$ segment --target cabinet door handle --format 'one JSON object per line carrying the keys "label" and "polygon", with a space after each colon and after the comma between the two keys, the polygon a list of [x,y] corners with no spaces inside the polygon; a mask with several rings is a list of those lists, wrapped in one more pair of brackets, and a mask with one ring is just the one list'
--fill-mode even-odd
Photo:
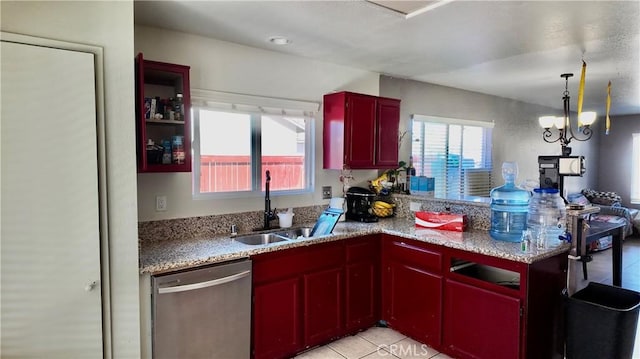
{"label": "cabinet door handle", "polygon": [[161,294],[180,292],[188,291],[198,289],[210,287],[219,285],[240,279],[248,276],[252,271],[248,270],[236,274],[208,281],[179,286],[167,287],[158,289],[158,293]]}

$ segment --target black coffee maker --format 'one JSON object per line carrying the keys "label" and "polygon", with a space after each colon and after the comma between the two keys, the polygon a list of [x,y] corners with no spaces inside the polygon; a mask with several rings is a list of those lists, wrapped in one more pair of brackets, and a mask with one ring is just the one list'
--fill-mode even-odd
{"label": "black coffee maker", "polygon": [[347,209],[345,216],[346,220],[350,220],[364,222],[378,222],[378,217],[371,213],[371,208],[375,197],[375,193],[367,189],[359,187],[350,187],[346,193]]}

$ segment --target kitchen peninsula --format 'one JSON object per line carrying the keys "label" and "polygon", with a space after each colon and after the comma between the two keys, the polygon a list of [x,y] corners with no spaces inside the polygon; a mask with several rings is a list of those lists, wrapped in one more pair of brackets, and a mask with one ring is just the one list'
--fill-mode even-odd
{"label": "kitchen peninsula", "polygon": [[416,227],[411,217],[382,219],[376,223],[339,222],[331,235],[314,238],[296,239],[263,245],[245,245],[224,234],[209,237],[141,242],[140,257],[141,290],[149,294],[149,276],[248,258],[253,259],[253,286],[252,357],[257,358],[288,357],[313,346],[325,343],[381,323],[449,355],[459,358],[562,358],[561,326],[562,312],[562,289],[566,286],[567,243],[548,249],[523,252],[519,244],[492,240],[486,230],[476,229],[466,232],[440,231]]}

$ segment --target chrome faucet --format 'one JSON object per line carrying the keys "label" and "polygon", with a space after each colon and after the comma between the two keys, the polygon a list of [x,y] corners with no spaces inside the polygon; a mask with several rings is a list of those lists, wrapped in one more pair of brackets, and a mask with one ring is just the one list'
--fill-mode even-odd
{"label": "chrome faucet", "polygon": [[262,229],[270,229],[270,221],[277,219],[275,208],[273,211],[271,210],[270,189],[270,181],[271,179],[269,170],[266,171],[265,195],[265,201],[264,220],[264,224]]}

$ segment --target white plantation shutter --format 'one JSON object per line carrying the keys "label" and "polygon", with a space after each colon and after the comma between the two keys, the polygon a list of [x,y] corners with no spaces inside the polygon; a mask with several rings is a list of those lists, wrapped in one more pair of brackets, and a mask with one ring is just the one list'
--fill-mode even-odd
{"label": "white plantation shutter", "polygon": [[492,187],[491,178],[491,136],[493,123],[488,122],[461,120],[418,115],[413,115],[412,134],[412,151],[413,162],[417,176],[435,177],[435,196],[441,198],[459,198],[463,196],[488,196]]}
{"label": "white plantation shutter", "polygon": [[631,195],[630,193],[631,203],[637,204],[640,203],[640,133],[634,133],[633,136],[632,167]]}

